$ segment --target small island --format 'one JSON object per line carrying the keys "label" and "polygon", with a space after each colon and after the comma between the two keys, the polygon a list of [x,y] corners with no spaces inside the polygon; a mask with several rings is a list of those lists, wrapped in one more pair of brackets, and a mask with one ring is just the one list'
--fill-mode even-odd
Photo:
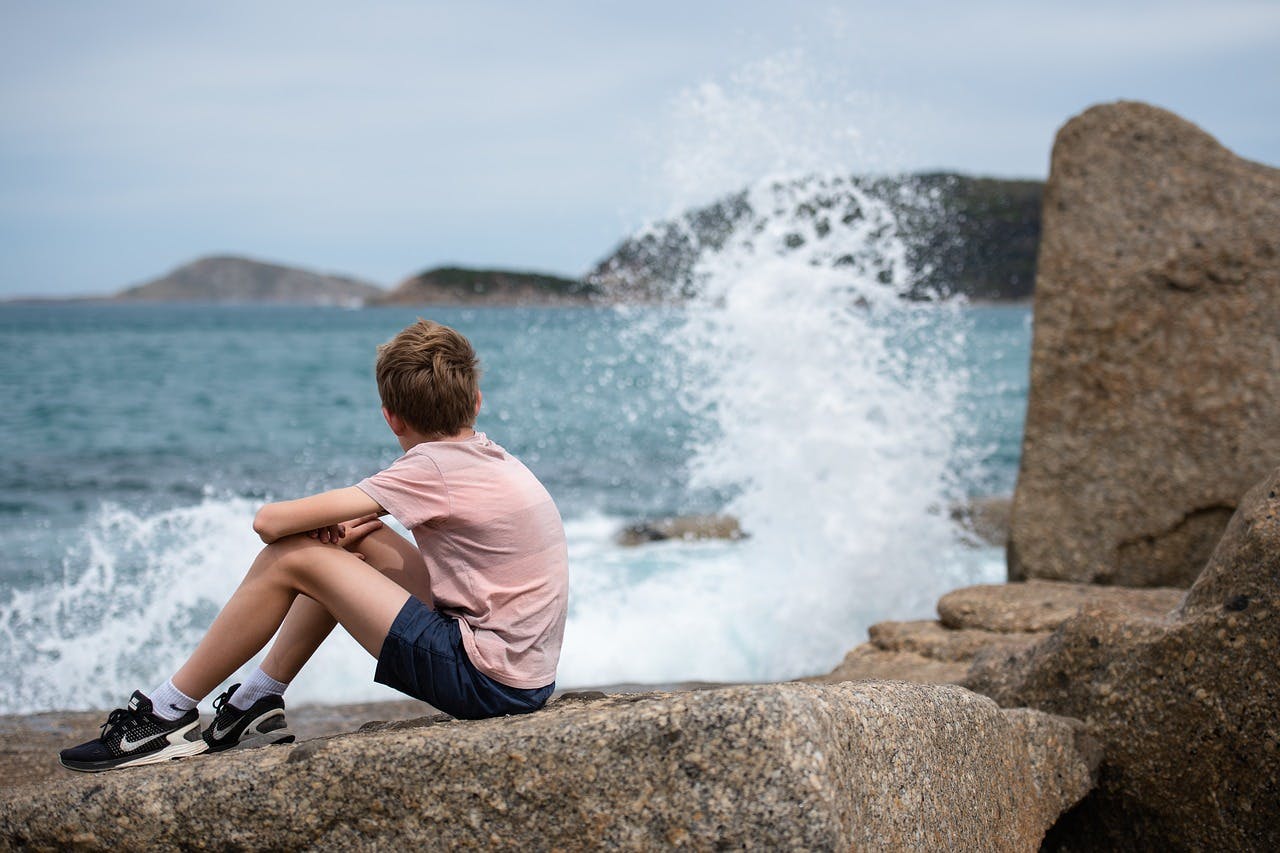
{"label": "small island", "polygon": [[368,305],[573,305],[586,304],[601,293],[599,288],[582,280],[547,274],[495,269],[474,269],[455,266],[445,266],[427,270],[406,279],[389,293],[381,293],[367,300]]}
{"label": "small island", "polygon": [[358,305],[383,292],[381,287],[349,276],[324,274],[298,268],[236,256],[209,256],[185,264],[158,278],[118,292],[109,300],[120,302],[175,302],[334,305]]}

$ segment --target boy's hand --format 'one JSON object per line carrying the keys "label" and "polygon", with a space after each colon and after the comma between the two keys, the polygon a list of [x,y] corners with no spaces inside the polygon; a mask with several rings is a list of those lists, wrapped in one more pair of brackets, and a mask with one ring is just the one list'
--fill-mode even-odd
{"label": "boy's hand", "polygon": [[377,513],[372,513],[344,523],[337,526],[343,529],[343,536],[342,547],[350,551],[358,547],[361,541],[371,533],[383,527],[383,522],[380,521]]}
{"label": "boy's hand", "polygon": [[307,535],[311,538],[316,539],[324,544],[339,544],[346,534],[346,526],[343,524],[334,524],[308,531]]}

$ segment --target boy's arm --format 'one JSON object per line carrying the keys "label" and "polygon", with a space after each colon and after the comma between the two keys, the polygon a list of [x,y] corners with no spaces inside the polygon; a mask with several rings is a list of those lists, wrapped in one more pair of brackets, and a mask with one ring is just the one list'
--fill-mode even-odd
{"label": "boy's arm", "polygon": [[386,512],[374,499],[355,486],[325,492],[301,499],[266,504],[258,512],[254,520],[254,528],[264,543],[270,544],[286,536],[340,523],[352,519],[373,514],[382,515]]}

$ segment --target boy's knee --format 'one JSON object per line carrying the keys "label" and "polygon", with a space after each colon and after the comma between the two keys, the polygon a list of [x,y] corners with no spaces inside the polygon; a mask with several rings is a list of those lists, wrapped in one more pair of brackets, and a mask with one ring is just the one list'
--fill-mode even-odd
{"label": "boy's knee", "polygon": [[317,572],[332,571],[335,567],[334,558],[336,554],[356,561],[360,558],[336,546],[321,543],[305,534],[295,534],[279,540],[265,547],[256,568],[275,574],[296,589],[310,588],[310,582]]}
{"label": "boy's knee", "polygon": [[310,548],[319,546],[316,542],[304,534],[295,534],[278,540],[264,547],[258,560],[254,565],[255,570],[287,573],[291,575],[307,564],[304,553]]}

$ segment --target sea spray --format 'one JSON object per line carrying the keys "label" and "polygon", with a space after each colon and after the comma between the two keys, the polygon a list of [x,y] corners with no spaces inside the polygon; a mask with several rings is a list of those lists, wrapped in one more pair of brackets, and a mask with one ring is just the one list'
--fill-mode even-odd
{"label": "sea spray", "polygon": [[[681,253],[650,268],[680,272],[666,279],[629,280],[623,268],[615,280],[677,304],[677,321],[654,333],[651,315],[636,314],[635,345],[661,340],[654,359],[692,419],[687,462],[691,492],[718,495],[750,536],[739,543],[649,545],[654,565],[620,583],[611,561],[578,560],[560,679],[569,684],[696,679],[737,681],[788,678],[829,670],[877,619],[927,616],[936,597],[950,587],[992,576],[992,563],[964,553],[946,509],[962,492],[955,450],[963,425],[956,408],[969,377],[958,363],[967,327],[961,303],[921,289],[913,278],[903,211],[926,212],[931,202],[909,179],[861,180],[847,177],[868,170],[860,100],[813,73],[801,54],[790,54],[747,66],[726,85],[709,84],[687,91],[677,104],[672,147],[662,170],[675,212],[631,241],[642,275],[649,248]],[[679,210],[718,199],[708,220],[682,216]]]}
{"label": "sea spray", "polygon": [[745,196],[750,211],[719,246],[703,252],[694,269],[695,288],[663,341],[668,372],[681,377],[680,397],[698,425],[689,442],[690,486],[730,496],[725,510],[739,517],[750,538],[739,543],[665,545],[679,554],[670,567],[624,585],[599,584],[596,565],[580,562],[562,674],[567,683],[599,683],[611,680],[758,680],[793,677],[830,668],[876,618],[924,616],[939,593],[974,578],[971,564],[953,557],[961,549],[945,509],[958,495],[952,452],[956,439],[955,404],[968,376],[955,366],[966,323],[959,303],[904,300],[911,283],[892,205],[840,176],[759,180]]}

